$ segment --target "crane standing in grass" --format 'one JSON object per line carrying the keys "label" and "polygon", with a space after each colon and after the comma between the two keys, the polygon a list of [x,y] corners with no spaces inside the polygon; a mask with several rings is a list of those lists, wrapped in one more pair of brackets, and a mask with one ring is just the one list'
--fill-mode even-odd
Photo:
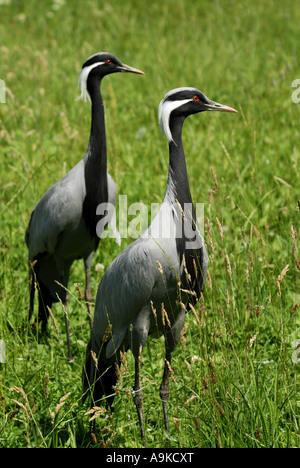
{"label": "crane standing in grass", "polygon": [[131,348],[135,359],[135,381],[133,389],[133,397],[137,410],[144,446],[145,440],[140,382],[140,356],[149,334],[155,337],[165,336],[165,363],[160,393],[162,399],[165,428],[169,431],[167,407],[171,358],[180,337],[184,322],[185,313],[196,304],[200,297],[205,285],[208,260],[206,249],[199,231],[190,191],[181,134],[184,120],[189,115],[204,111],[215,111],[236,112],[236,110],[210,100],[196,88],[178,88],[168,92],[159,105],[159,123],[169,142],[169,170],[167,186],[164,199],[159,211],[147,231],[118,255],[105,272],[98,289],[95,306],[93,327],[86,353],[86,362],[83,371],[83,382],[84,398],[91,394],[92,404],[97,404],[104,396],[111,405],[114,397],[114,386],[116,382],[115,365],[119,360],[121,350]]}
{"label": "crane standing in grass", "polygon": [[[29,321],[33,312],[35,288],[37,284],[39,300],[39,319],[42,323],[42,329],[46,329],[49,310],[54,302],[60,301],[64,304],[68,347],[69,360],[72,361],[67,307],[68,297],[66,289],[68,284],[70,267],[75,259],[83,258],[85,266],[86,280],[85,297],[88,307],[88,312],[91,320],[91,307],[92,297],[90,285],[90,271],[93,254],[99,243],[99,230],[96,234],[96,227],[101,217],[96,211],[98,206],[106,203],[115,204],[117,188],[115,183],[107,171],[106,141],[104,107],[100,89],[102,78],[107,75],[118,72],[127,72],[143,74],[141,71],[121,63],[113,54],[101,52],[93,55],[84,62],[79,79],[81,90],[81,97],[86,100],[90,98],[92,104],[91,117],[91,131],[87,150],[83,158],[60,180],[51,187],[46,192],[36,205],[32,213],[25,237],[29,253],[29,272],[30,298]],[[114,213],[106,218],[111,224],[117,240],[120,246],[120,236],[116,228]]]}

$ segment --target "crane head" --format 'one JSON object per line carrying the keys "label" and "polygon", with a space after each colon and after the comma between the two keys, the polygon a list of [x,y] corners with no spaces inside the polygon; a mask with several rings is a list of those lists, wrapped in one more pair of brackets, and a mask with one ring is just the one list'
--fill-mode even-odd
{"label": "crane head", "polygon": [[237,112],[235,109],[211,100],[200,91],[198,89],[190,87],[183,87],[174,89],[168,92],[160,103],[159,108],[159,123],[162,131],[166,136],[169,142],[173,140],[170,128],[170,117],[182,117],[184,118],[190,115],[205,111],[210,111]]}
{"label": "crane head", "polygon": [[106,52],[99,52],[91,56],[83,63],[81,71],[79,77],[79,85],[81,89],[81,94],[80,98],[82,98],[85,100],[89,100],[88,85],[88,80],[92,78],[96,78],[100,81],[103,77],[109,74],[120,72],[128,72],[138,74],[144,74],[144,72],[142,71],[127,65],[121,62],[117,57],[110,53]]}

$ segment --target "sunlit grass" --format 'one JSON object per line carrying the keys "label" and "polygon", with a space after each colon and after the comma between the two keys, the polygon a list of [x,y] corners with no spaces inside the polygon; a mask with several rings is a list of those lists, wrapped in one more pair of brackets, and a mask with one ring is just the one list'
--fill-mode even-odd
{"label": "sunlit grass", "polygon": [[[0,77],[6,84],[6,104],[0,104],[0,258],[0,338],[6,342],[6,364],[0,364],[0,447],[141,447],[136,411],[131,394],[134,375],[133,357],[129,351],[126,356],[127,369],[123,364],[113,414],[104,413],[97,417],[94,437],[89,436],[89,417],[81,403],[81,370],[89,334],[86,308],[80,292],[84,290],[84,270],[82,262],[73,263],[69,287],[72,348],[76,359],[74,365],[67,364],[63,309],[60,304],[53,308],[58,335],[51,319],[47,336],[39,336],[27,327],[28,291],[27,252],[23,238],[32,208],[45,190],[72,167],[84,155],[90,129],[90,105],[75,100],[79,93],[77,82],[82,62],[95,51],[110,50],[126,63],[146,71],[145,77],[118,75],[105,78],[101,87],[105,104],[109,171],[117,182],[119,194],[127,195],[128,204],[141,201],[148,205],[162,201],[167,181],[168,161],[167,143],[160,133],[157,121],[157,105],[168,90],[180,86],[195,86],[216,101],[235,107],[240,112],[235,115],[209,113],[193,116],[184,124],[183,135],[191,192],[195,203],[205,203],[205,237],[210,257],[209,274],[203,300],[186,318],[186,328],[172,360],[173,378],[170,384],[170,447],[299,447],[299,364],[293,363],[294,342],[299,338],[299,209],[299,143],[300,106],[291,101],[293,79],[299,78],[298,35],[300,12],[298,2],[218,2],[154,1],[146,6],[136,0],[124,2],[10,0],[0,3]],[[163,369],[164,341],[150,340],[142,355],[142,381],[147,445],[151,447],[165,447],[166,439],[159,390]],[[101,243],[93,262],[92,289],[95,294],[103,272],[96,264],[107,267],[120,250],[111,238]],[[129,238],[122,240],[122,249],[130,242]]]}

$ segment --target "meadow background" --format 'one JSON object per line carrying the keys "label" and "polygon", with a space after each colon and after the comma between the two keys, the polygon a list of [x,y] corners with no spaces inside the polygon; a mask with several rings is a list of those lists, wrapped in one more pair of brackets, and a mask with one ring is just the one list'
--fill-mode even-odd
{"label": "meadow background", "polygon": [[[59,303],[53,309],[57,331],[50,319],[47,336],[39,336],[27,326],[28,296],[27,253],[24,236],[32,209],[45,190],[74,166],[85,153],[90,129],[90,104],[74,100],[79,94],[78,77],[83,61],[96,51],[110,51],[126,63],[145,71],[145,76],[115,75],[103,79],[102,92],[105,104],[109,171],[117,182],[119,194],[127,195],[129,204],[141,201],[148,205],[163,200],[168,170],[168,149],[157,123],[158,103],[171,88],[182,86],[196,86],[212,99],[236,108],[239,114],[207,113],[191,117],[184,125],[183,134],[191,191],[194,203],[205,203],[205,236],[210,258],[208,279],[203,299],[196,309],[186,317],[186,325],[173,359],[169,406],[171,447],[299,447],[299,367],[295,346],[300,338],[299,239],[299,172],[300,104],[292,102],[292,82],[300,77],[299,42],[300,2],[288,0],[239,1],[127,0],[96,1],[92,0],[0,0],[0,77],[6,84],[6,103],[0,103],[0,336],[6,344],[6,363],[0,364],[0,447],[140,447],[139,426],[131,394],[134,372],[132,355],[128,351],[117,387],[114,414],[97,413],[95,435],[89,436],[89,415],[81,403],[81,370],[89,334],[86,308],[80,292],[84,290],[84,262],[74,262],[69,283],[71,332],[75,364],[68,364],[63,309]],[[148,340],[142,359],[142,380],[147,446],[164,448],[167,443],[159,394],[164,358],[163,340]],[[101,243],[93,262],[92,287],[95,294],[103,272],[120,250],[111,238]],[[122,239],[122,249],[133,240]]]}

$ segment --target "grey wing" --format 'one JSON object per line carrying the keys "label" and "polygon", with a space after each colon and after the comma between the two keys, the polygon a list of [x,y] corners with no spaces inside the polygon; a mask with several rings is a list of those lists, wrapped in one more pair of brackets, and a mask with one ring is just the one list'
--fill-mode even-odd
{"label": "grey wing", "polygon": [[101,342],[105,333],[110,325],[112,328],[112,336],[107,346],[106,354],[109,358],[118,348],[122,343],[129,328],[145,305],[149,305],[149,300],[151,296],[155,282],[155,278],[149,265],[149,259],[145,246],[146,242],[139,239],[127,247],[112,263],[106,271],[99,286],[96,299],[93,332],[97,341]]}
{"label": "grey wing", "polygon": [[25,236],[25,240],[29,250],[29,258],[31,259],[43,252],[54,253],[59,239],[61,235],[65,230],[75,228],[81,219],[82,209],[82,203],[85,196],[85,188],[83,172],[84,170],[83,161],[80,161],[66,176],[51,187],[46,192],[36,205],[31,215],[30,221]]}

